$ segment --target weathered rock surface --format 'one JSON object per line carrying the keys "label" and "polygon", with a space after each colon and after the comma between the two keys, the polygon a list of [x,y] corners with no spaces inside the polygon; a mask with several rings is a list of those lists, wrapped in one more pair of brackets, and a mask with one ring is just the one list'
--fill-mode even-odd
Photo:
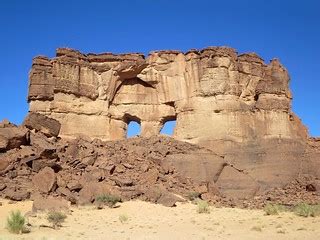
{"label": "weathered rock surface", "polygon": [[215,141],[224,141],[240,143],[273,138],[298,139],[305,139],[307,135],[306,129],[291,111],[291,94],[288,87],[289,77],[286,69],[275,58],[267,65],[257,54],[251,53],[238,55],[234,49],[226,47],[211,47],[200,50],[192,50],[185,53],[178,51],[154,51],[146,58],[141,54],[83,54],[75,50],[63,48],[57,49],[56,58],[34,57],[30,77],[29,100],[31,113],[41,113],[57,120],[61,123],[60,135],[71,137],[83,134],[93,138],[108,140],[125,139],[127,126],[130,121],[137,121],[141,123],[141,136],[147,137],[158,134],[166,121],[177,120],[174,138],[211,147],[216,146]]}
{"label": "weathered rock surface", "polygon": [[27,129],[26,129],[22,127],[16,127],[16,126],[5,121],[4,121],[0,123],[0,152],[3,151],[11,149],[20,147],[21,145],[25,145],[27,142]]}
{"label": "weathered rock surface", "polygon": [[[0,197],[4,197],[14,200],[23,200],[35,196],[42,196],[40,203],[45,207],[48,196],[64,198],[73,204],[85,204],[92,203],[98,195],[107,194],[120,196],[122,200],[139,199],[174,207],[177,201],[183,201],[191,192],[198,192],[203,199],[209,200],[217,204],[247,206],[255,206],[255,202],[251,202],[252,199],[259,199],[258,206],[266,202],[271,190],[275,188],[280,189],[296,179],[302,174],[313,173],[314,181],[306,183],[305,188],[306,195],[300,194],[311,201],[315,201],[316,195],[310,197],[309,190],[314,188],[314,193],[320,190],[317,170],[310,170],[318,160],[319,153],[318,140],[313,140],[308,143],[297,145],[297,142],[283,141],[280,145],[274,142],[264,143],[263,148],[259,144],[244,148],[239,147],[223,155],[218,155],[211,150],[192,144],[175,140],[169,137],[132,138],[125,140],[110,141],[92,140],[84,138],[68,139],[62,139],[45,136],[42,132],[26,131],[30,141],[18,148],[10,149],[0,154],[0,163],[7,163],[0,173]],[[19,127],[7,126],[11,128]]]}
{"label": "weathered rock surface", "polygon": [[30,129],[34,129],[38,131],[40,131],[49,136],[58,136],[58,135],[60,131],[61,124],[56,120],[48,117],[42,114],[30,112],[28,115],[25,119],[23,123],[26,127]]}
{"label": "weathered rock surface", "polygon": [[236,169],[229,166],[226,166],[221,173],[218,178],[216,182],[216,184],[220,192],[225,195],[233,198],[244,199],[250,199],[255,196],[255,195],[259,188],[259,186],[250,175],[245,174],[242,172]]}
{"label": "weathered rock surface", "polygon": [[55,173],[53,169],[49,167],[44,167],[40,172],[33,176],[32,181],[35,186],[40,192],[45,193],[49,193],[55,186],[56,182],[56,178]]}

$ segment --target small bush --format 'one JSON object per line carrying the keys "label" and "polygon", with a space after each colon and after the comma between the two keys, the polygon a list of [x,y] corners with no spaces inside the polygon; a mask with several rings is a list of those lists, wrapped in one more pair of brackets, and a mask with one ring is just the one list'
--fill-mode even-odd
{"label": "small bush", "polygon": [[283,205],[275,204],[268,203],[264,208],[264,210],[267,216],[268,215],[277,215],[280,213],[278,212],[286,211],[286,209]]}
{"label": "small bush", "polygon": [[297,204],[294,209],[294,213],[299,216],[306,217],[310,217],[308,216],[315,217],[320,216],[320,205],[311,205],[302,202],[302,203]]}
{"label": "small bush", "polygon": [[98,196],[95,198],[95,202],[99,205],[98,206],[102,204],[105,205],[107,205],[109,207],[114,207],[116,203],[120,202],[121,200],[121,198],[120,197],[108,194],[103,194]]}
{"label": "small bush", "polygon": [[47,216],[47,220],[51,223],[52,223],[54,229],[58,229],[56,228],[61,227],[61,225],[65,220],[67,216],[64,213],[60,212],[52,211],[54,212],[49,212]]}
{"label": "small bush", "polygon": [[25,225],[25,218],[21,213],[19,210],[15,212],[13,211],[11,212],[9,217],[7,219],[7,228],[11,233],[20,234],[24,232],[26,230]]}
{"label": "small bush", "polygon": [[311,217],[316,217],[320,216],[320,206],[318,203],[317,205],[313,205],[312,208],[312,210],[310,214]]}
{"label": "small bush", "polygon": [[210,213],[210,209],[209,205],[207,201],[200,200],[198,201],[197,202],[197,212],[201,214],[204,213],[208,213],[206,214]]}
{"label": "small bush", "polygon": [[267,216],[268,215],[277,215],[279,214],[278,209],[276,206],[277,205],[271,204],[268,203],[264,208],[264,210]]}
{"label": "small bush", "polygon": [[119,217],[120,222],[123,223],[127,221],[128,221],[128,216],[124,214],[121,214]]}
{"label": "small bush", "polygon": [[305,203],[300,203],[296,205],[294,209],[294,213],[299,216],[306,217],[312,216],[311,215],[312,211],[312,207],[309,204]]}
{"label": "small bush", "polygon": [[200,198],[200,193],[196,192],[190,192],[187,196],[190,201],[194,201]]}

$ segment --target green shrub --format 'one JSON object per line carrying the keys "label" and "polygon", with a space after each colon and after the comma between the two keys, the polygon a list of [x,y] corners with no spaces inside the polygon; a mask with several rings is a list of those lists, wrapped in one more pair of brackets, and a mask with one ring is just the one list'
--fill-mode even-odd
{"label": "green shrub", "polygon": [[279,213],[277,208],[276,205],[268,203],[264,208],[264,210],[267,216],[268,215],[278,215]]}
{"label": "green shrub", "polygon": [[305,203],[300,203],[296,205],[294,209],[294,213],[299,216],[306,217],[310,216],[311,212],[311,206],[309,204]]}
{"label": "green shrub", "polygon": [[187,196],[190,201],[194,201],[200,198],[200,193],[198,192],[189,192]]}
{"label": "green shrub", "polygon": [[109,207],[114,207],[116,203],[121,202],[121,198],[120,197],[109,194],[103,194],[98,196],[95,198],[95,202],[99,205],[97,206],[106,205]]}
{"label": "green shrub", "polygon": [[316,217],[320,216],[320,206],[318,203],[317,205],[313,205],[312,208],[312,210],[310,214],[311,217]]}
{"label": "green shrub", "polygon": [[275,204],[268,203],[264,208],[264,210],[267,216],[268,215],[277,215],[280,213],[278,212],[286,211],[286,209],[283,205]]}
{"label": "green shrub", "polygon": [[7,228],[11,233],[20,234],[24,232],[25,232],[26,228],[25,227],[25,218],[21,213],[19,210],[15,212],[13,211],[11,212],[9,217],[7,219]]}
{"label": "green shrub", "polygon": [[210,209],[209,205],[207,201],[199,200],[197,202],[197,212],[201,214],[204,213],[208,213],[206,214],[210,213]]}
{"label": "green shrub", "polygon": [[47,216],[47,220],[51,223],[52,223],[54,229],[58,229],[56,228],[61,227],[61,225],[65,220],[67,216],[63,213],[61,212],[51,211],[53,212],[49,212]]}

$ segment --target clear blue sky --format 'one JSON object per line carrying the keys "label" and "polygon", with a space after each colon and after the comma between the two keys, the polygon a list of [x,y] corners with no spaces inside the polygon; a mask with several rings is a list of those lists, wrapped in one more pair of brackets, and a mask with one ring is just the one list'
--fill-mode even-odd
{"label": "clear blue sky", "polygon": [[46,55],[53,58],[56,47],[70,47],[85,52],[103,52],[110,51],[118,53],[127,52],[140,52],[147,53],[152,50],[159,49],[179,49],[184,51],[193,48],[202,48],[214,45],[221,45],[230,46],[237,49],[239,53],[254,51],[264,58],[266,62],[277,56],[290,72],[291,78],[291,86],[294,98],[293,108],[310,130],[310,134],[320,137],[320,1],[314,0],[297,1],[293,0],[230,0],[226,1],[202,0],[140,0],[96,1],[72,0],[36,1],[0,0],[0,54],[0,119],[7,118],[14,123],[21,123],[27,112],[28,107],[27,102],[28,73],[30,69],[32,58],[37,55]]}

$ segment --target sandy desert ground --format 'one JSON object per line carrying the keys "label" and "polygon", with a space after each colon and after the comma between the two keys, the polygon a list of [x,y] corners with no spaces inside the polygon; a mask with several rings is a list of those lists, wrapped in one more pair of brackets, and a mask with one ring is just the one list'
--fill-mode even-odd
{"label": "sandy desert ground", "polygon": [[[12,210],[20,209],[23,214],[31,211],[32,205],[31,201],[11,203],[5,200],[1,200],[2,204],[0,207],[0,240],[26,239],[31,240],[78,239],[112,240],[153,239],[172,239],[176,240],[181,239],[197,239],[201,240],[208,239],[244,239],[248,240],[253,239],[281,239],[300,240],[305,239],[312,240],[320,239],[320,217],[316,218],[305,218],[296,216],[292,213],[281,213],[275,216],[266,216],[263,211],[257,210],[249,210],[226,208],[210,208],[211,212],[208,214],[199,214],[196,210],[196,205],[189,203],[182,203],[173,208],[169,208],[159,205],[138,201],[134,201],[121,203],[118,208],[97,210],[94,206],[76,207],[72,208],[66,220],[61,228],[57,230],[44,227],[39,227],[41,224],[48,225],[45,213],[39,213],[28,217],[28,221],[32,225],[30,233],[19,235],[10,234],[5,227],[6,223],[6,218]],[[125,215],[128,219],[122,223],[118,218]]]}

